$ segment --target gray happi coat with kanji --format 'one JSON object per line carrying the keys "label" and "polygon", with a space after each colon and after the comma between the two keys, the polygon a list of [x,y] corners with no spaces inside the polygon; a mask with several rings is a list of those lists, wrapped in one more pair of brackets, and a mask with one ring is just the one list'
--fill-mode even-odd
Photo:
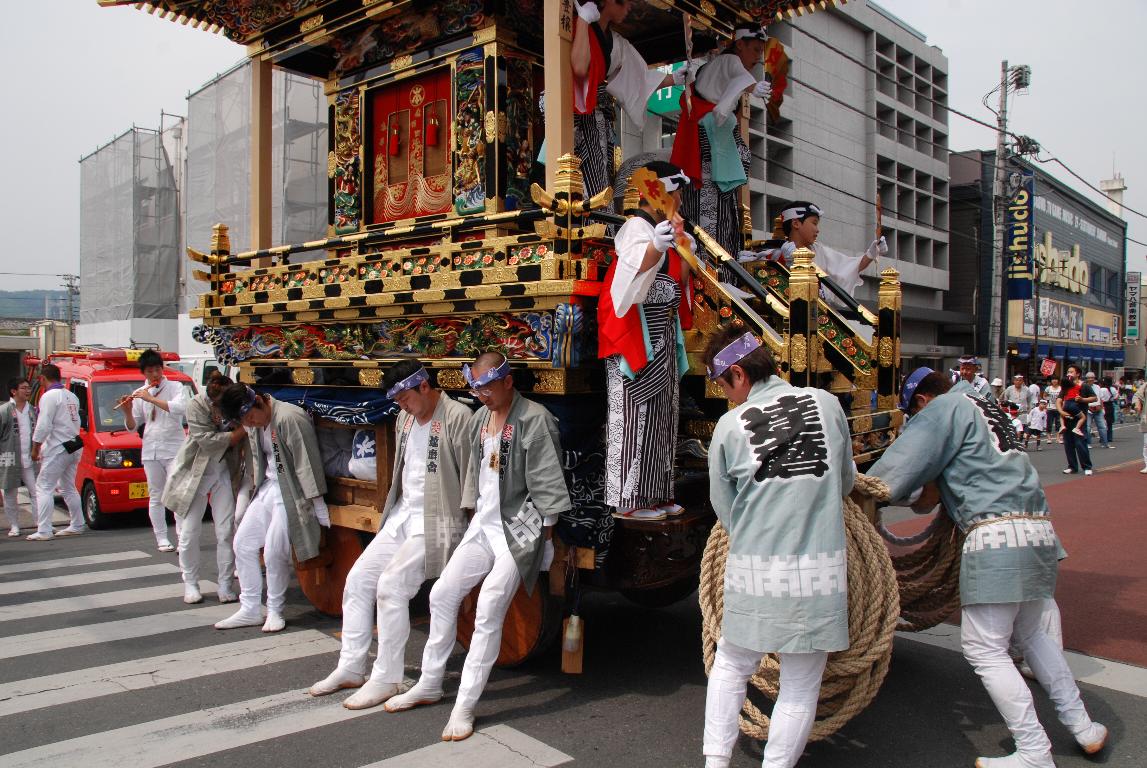
{"label": "gray happi coat with kanji", "polygon": [[[11,399],[0,405],[0,489],[9,489],[19,487],[23,482],[23,464],[20,447],[19,427],[14,400]],[[29,416],[29,440],[36,424],[36,411],[30,402],[25,405]]]}
{"label": "gray happi coat with kanji", "polygon": [[212,402],[204,392],[196,395],[188,402],[185,415],[188,427],[188,438],[180,447],[163,494],[162,503],[176,515],[182,518],[188,514],[209,466],[216,462],[226,462],[228,475],[234,482],[242,452],[241,445],[231,446],[231,432],[222,428],[215,419]]}
{"label": "gray happi coat with kanji", "polygon": [[960,575],[961,601],[963,605],[1022,602],[1053,597],[1059,556],[1062,551],[1048,515],[1047,502],[1038,476],[1008,419],[997,405],[978,395],[971,384],[961,380],[947,393],[936,398],[910,419],[902,434],[867,473],[888,483],[894,500],[904,498],[929,481],[937,482],[945,510],[962,530],[969,532],[963,547]]}
{"label": "gray happi coat with kanji", "polygon": [[842,498],[852,490],[856,473],[846,418],[835,396],[822,390],[794,387],[775,376],[753,385],[746,402],[722,416],[715,429],[709,455],[711,503],[730,538],[724,581],[723,637],[741,647],[762,652],[800,653],[843,650],[849,646],[845,531]]}
{"label": "gray happi coat with kanji", "polygon": [[[442,393],[432,415],[428,441],[427,462],[422,510],[425,547],[425,578],[432,579],[439,577],[450,555],[461,540],[467,526],[461,503],[463,478],[468,467],[471,448],[469,422],[473,414],[467,407]],[[402,410],[395,420],[396,450],[391,476],[391,482],[382,513],[380,528],[401,497],[407,438],[416,419]]]}
{"label": "gray happi coat with kanji", "polygon": [[[320,451],[312,420],[306,411],[295,405],[269,398],[273,410],[270,425],[272,441],[280,491],[287,513],[289,537],[297,561],[304,561],[318,556],[321,530],[311,499],[324,495],[327,489]],[[267,458],[262,450],[257,429],[249,429],[248,438],[252,487],[257,489],[265,477]]]}
{"label": "gray happi coat with kanji", "polygon": [[[509,550],[513,556],[527,592],[532,593],[544,554],[543,526],[554,525],[561,514],[572,507],[563,471],[558,426],[555,418],[544,406],[523,397],[516,390],[501,436],[499,454],[499,485],[502,526]],[[474,414],[470,427],[471,446],[468,471],[462,496],[462,507],[472,509],[476,505],[481,462],[483,458],[482,431],[490,416],[488,408],[484,406]]]}

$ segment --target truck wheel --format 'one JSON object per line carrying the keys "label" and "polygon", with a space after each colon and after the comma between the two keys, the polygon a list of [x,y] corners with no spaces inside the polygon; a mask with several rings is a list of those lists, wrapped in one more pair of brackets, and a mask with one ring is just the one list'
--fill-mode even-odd
{"label": "truck wheel", "polygon": [[90,529],[102,529],[107,527],[108,521],[108,516],[101,511],[99,500],[94,484],[88,482],[83,486],[82,501],[82,509],[86,524]]}

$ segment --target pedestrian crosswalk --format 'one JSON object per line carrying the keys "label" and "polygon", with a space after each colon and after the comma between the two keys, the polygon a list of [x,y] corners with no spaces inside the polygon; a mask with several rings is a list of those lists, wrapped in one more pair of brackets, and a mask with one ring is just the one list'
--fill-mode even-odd
{"label": "pedestrian crosswalk", "polygon": [[[388,753],[380,736],[389,728],[409,728],[415,717],[397,718],[377,709],[351,711],[342,707],[343,694],[315,699],[307,695],[302,681],[332,667],[338,658],[337,622],[296,622],[291,616],[310,612],[301,606],[288,606],[288,630],[265,635],[255,629],[216,633],[210,626],[235,611],[236,605],[218,605],[211,596],[215,583],[199,583],[208,600],[201,605],[183,605],[178,566],[138,550],[61,557],[58,549],[40,561],[0,564],[0,732],[14,738],[0,738],[0,766],[82,766],[86,768],[148,768],[193,761],[198,765],[233,765],[233,751],[256,745],[271,748],[302,733],[309,739],[331,738],[333,747],[348,736],[381,746],[356,763],[361,768],[433,768],[463,764],[470,768],[521,768],[572,764],[573,758],[507,725],[492,725],[462,744],[439,743],[436,723],[421,742],[401,754]],[[77,711],[99,712],[99,726],[89,726],[74,716]],[[257,690],[229,682],[258,680]],[[292,764],[289,751],[278,763]]]}

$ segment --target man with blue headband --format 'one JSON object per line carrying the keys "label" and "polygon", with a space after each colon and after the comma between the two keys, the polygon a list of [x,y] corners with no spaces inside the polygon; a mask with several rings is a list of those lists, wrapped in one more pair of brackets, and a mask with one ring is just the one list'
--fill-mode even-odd
{"label": "man with blue headband", "polygon": [[[461,510],[462,482],[469,462],[471,410],[430,385],[428,371],[417,361],[407,360],[390,367],[384,378],[385,395],[402,409],[395,421],[396,447],[390,487],[382,512],[382,528],[351,569],[344,585],[341,652],[336,670],[310,688],[311,696],[327,695],[345,688],[360,688],[343,703],[349,709],[362,709],[379,705],[399,692],[404,670],[404,650],[410,633],[409,602],[427,579],[438,578],[466,529],[466,519]],[[378,652],[369,681],[364,678],[377,606]]]}
{"label": "man with blue headband", "polygon": [[[214,624],[220,630],[262,625],[262,632],[278,632],[286,628],[283,614],[286,592],[293,571],[292,554],[300,563],[318,556],[322,527],[330,527],[329,513],[323,496],[327,489],[319,446],[311,417],[303,408],[255,391],[246,384],[235,383],[224,390],[218,405],[227,422],[243,426],[248,436],[248,458],[241,484],[250,490],[250,498],[234,536],[235,563],[241,589],[239,597],[240,608],[235,614]],[[266,572],[267,591],[265,620],[262,612],[263,571],[260,565],[260,549]]]}
{"label": "man with blue headband", "polygon": [[437,702],[442,698],[445,666],[455,642],[460,602],[481,582],[473,632],[453,710],[441,737],[445,741],[461,741],[473,734],[474,710],[499,652],[503,621],[520,584],[532,593],[540,570],[547,570],[553,553],[550,537],[560,514],[572,507],[562,470],[557,420],[541,405],[523,397],[515,390],[508,360],[499,352],[485,352],[463,371],[472,392],[483,404],[470,423],[470,459],[461,505],[474,513],[460,545],[450,559],[430,594],[431,626],[423,656],[421,677],[412,690],[389,699],[384,706],[389,713]]}
{"label": "man with blue headband", "polygon": [[1031,693],[1007,652],[1013,640],[1055,704],[1060,719],[1086,754],[1096,753],[1106,745],[1107,728],[1091,720],[1059,644],[1046,631],[1048,612],[1052,611],[1058,559],[1062,554],[1038,475],[1000,407],[976,392],[973,384],[964,377],[953,385],[947,375],[924,368],[910,375],[903,390],[901,406],[910,416],[906,429],[867,473],[888,483],[892,499],[906,499],[926,483],[936,482],[945,511],[966,535],[960,569],[962,653],[976,671],[1016,741],[1016,752],[1003,757],[978,757],[977,768],[1054,768],[1050,741],[1038,720]]}
{"label": "man with blue headband", "polygon": [[793,387],[777,375],[777,366],[768,349],[742,327],[727,326],[708,343],[704,356],[709,376],[735,406],[717,422],[709,452],[710,496],[713,508],[730,537],[725,571],[722,634],[709,676],[703,749],[707,768],[728,768],[738,733],[738,717],[745,699],[747,682],[767,652],[780,655],[780,686],[764,751],[762,768],[792,768],[800,757],[815,719],[821,681],[828,654],[849,647],[845,527],[842,498],[852,490],[856,474],[847,420],[837,398],[825,390]]}

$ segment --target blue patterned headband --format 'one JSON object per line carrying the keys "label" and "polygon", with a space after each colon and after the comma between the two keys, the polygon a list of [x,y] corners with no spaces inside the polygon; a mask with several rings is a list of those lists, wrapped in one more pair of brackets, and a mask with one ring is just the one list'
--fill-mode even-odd
{"label": "blue patterned headband", "polygon": [[483,374],[475,379],[471,372],[471,367],[468,363],[463,366],[463,376],[471,389],[476,389],[506,377],[511,374],[511,370],[508,360],[504,358],[503,362],[499,366],[489,369]]}
{"label": "blue patterned headband", "polygon": [[256,392],[249,386],[245,386],[246,396],[244,401],[238,410],[234,419],[226,418],[223,419],[223,425],[227,428],[233,428],[241,424],[243,417],[249,413],[255,405],[258,397]]}
{"label": "blue patterned headband", "polygon": [[747,332],[721,350],[714,356],[711,363],[706,369],[709,380],[715,380],[727,371],[729,367],[737,363],[752,352],[761,347],[761,343],[751,332]]}
{"label": "blue patterned headband", "polygon": [[908,411],[914,396],[916,390],[921,381],[928,375],[933,373],[933,369],[926,367],[921,367],[913,371],[906,380],[901,394],[900,405],[900,409],[906,412]]}
{"label": "blue patterned headband", "polygon": [[419,369],[387,390],[386,395],[387,399],[394,400],[397,395],[404,391],[418,388],[424,382],[428,381],[429,377],[428,373],[424,367],[420,367]]}

